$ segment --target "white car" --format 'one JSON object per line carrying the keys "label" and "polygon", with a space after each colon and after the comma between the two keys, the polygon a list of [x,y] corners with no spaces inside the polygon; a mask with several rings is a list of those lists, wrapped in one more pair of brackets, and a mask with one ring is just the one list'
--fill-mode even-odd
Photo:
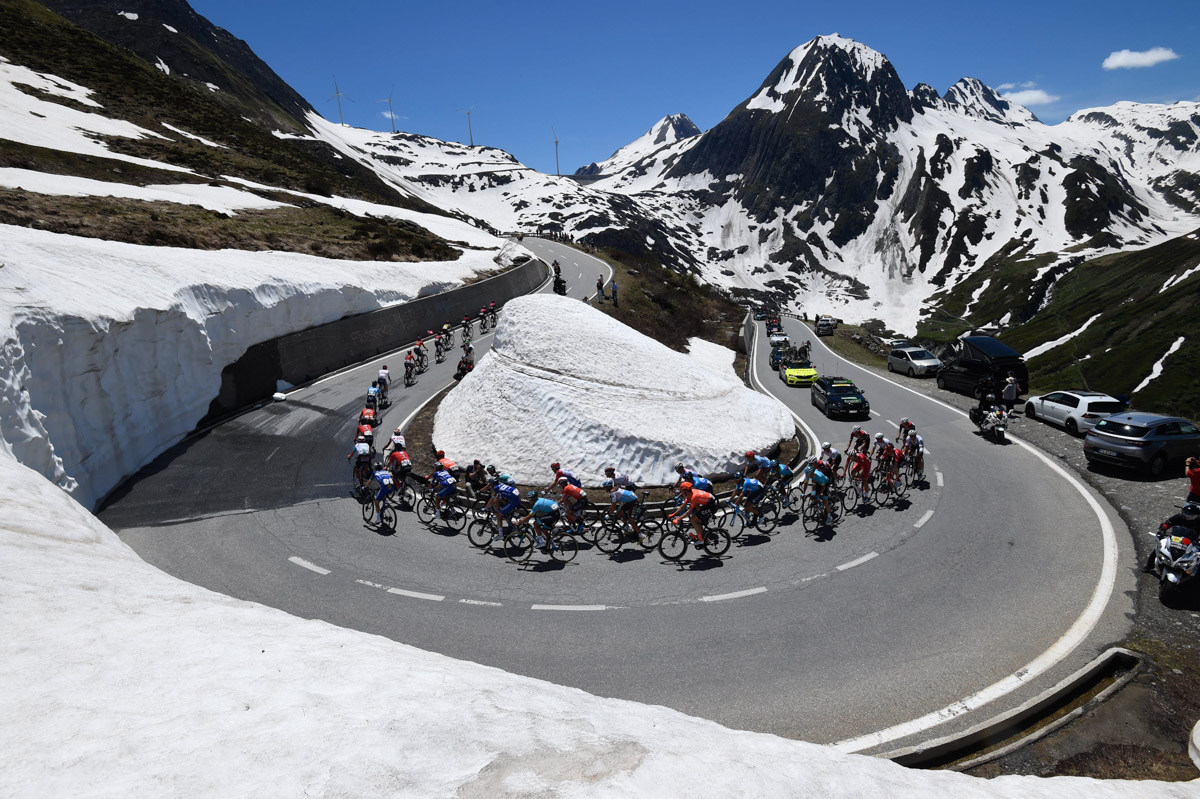
{"label": "white car", "polygon": [[1053,392],[1045,395],[1029,397],[1025,404],[1025,413],[1028,419],[1039,418],[1064,427],[1070,434],[1075,435],[1088,431],[1099,421],[1105,417],[1125,410],[1125,403],[1104,393],[1088,391],[1069,390]]}
{"label": "white car", "polygon": [[790,344],[788,337],[784,334],[780,333],[778,334],[771,334],[769,337],[769,343],[772,348],[786,346]]}
{"label": "white car", "polygon": [[901,348],[893,349],[889,354],[887,360],[888,371],[906,374],[911,377],[936,374],[943,365],[942,361],[926,350],[919,347],[909,345]]}

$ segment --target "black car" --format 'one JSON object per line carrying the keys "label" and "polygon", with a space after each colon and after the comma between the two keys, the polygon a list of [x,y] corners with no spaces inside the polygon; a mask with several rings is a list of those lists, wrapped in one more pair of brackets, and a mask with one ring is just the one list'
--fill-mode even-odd
{"label": "black car", "polygon": [[1028,371],[1022,355],[996,339],[988,336],[969,336],[961,339],[961,350],[947,362],[937,373],[938,388],[951,390],[979,398],[990,391],[999,399],[1007,377],[1010,372],[1015,377],[1018,387],[1018,396],[1028,393]]}
{"label": "black car", "polygon": [[869,416],[870,407],[869,402],[851,380],[837,376],[824,376],[817,379],[811,386],[811,402],[823,412],[828,418],[837,414]]}

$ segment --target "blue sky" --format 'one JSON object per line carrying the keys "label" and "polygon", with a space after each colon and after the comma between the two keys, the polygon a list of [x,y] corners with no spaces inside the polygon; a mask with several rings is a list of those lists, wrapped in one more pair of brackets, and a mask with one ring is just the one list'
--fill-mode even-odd
{"label": "blue sky", "polygon": [[[555,169],[552,127],[558,132],[563,173],[606,157],[669,113],[685,113],[705,130],[752,94],[788,51],[818,34],[837,32],[884,52],[907,87],[924,81],[942,92],[961,76],[974,76],[994,87],[1011,84],[1011,91],[1040,91],[1057,100],[1029,106],[1044,121],[1055,124],[1076,110],[1120,101],[1169,102],[1200,99],[1200,4],[1193,0],[1057,2],[974,2],[775,1],[665,3],[654,0],[597,3],[461,0],[456,3],[288,0],[190,0],[198,12],[240,38],[328,119],[337,120],[333,79],[353,102],[342,102],[347,124],[389,131],[385,100],[391,91],[399,129],[462,142],[469,137],[465,109],[471,108],[476,142],[506,149],[525,163],[548,173]],[[1142,52],[1158,47],[1179,56],[1151,67],[1103,69],[1109,54],[1123,50]]]}

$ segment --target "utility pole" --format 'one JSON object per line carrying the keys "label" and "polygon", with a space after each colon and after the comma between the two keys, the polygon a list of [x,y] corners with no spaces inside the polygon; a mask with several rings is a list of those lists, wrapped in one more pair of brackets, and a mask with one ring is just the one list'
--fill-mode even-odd
{"label": "utility pole", "polygon": [[554,134],[554,138],[556,162],[556,176],[561,176],[559,164],[559,141],[555,130],[552,125],[552,133]]}
{"label": "utility pole", "polygon": [[[341,99],[345,95],[341,93],[336,80],[336,76],[334,76],[335,90],[335,94],[328,99],[337,99],[339,114],[339,124],[344,126],[344,121],[342,112]],[[353,102],[352,98],[347,97],[347,99]]]}
{"label": "utility pole", "polygon": [[459,112],[466,114],[468,120],[469,136],[470,145],[474,146],[472,125],[471,120],[471,115],[473,111],[474,105],[472,105],[471,108],[464,111],[460,109]]}

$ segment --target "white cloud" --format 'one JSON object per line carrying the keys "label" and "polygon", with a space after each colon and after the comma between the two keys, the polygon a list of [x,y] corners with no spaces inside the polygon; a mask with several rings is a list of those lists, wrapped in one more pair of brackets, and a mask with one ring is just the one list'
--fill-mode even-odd
{"label": "white cloud", "polygon": [[1179,55],[1169,48],[1159,47],[1154,47],[1144,51],[1132,51],[1127,49],[1113,52],[1105,59],[1102,65],[1105,70],[1110,70],[1124,68],[1136,68],[1151,67],[1163,62],[1178,59]]}
{"label": "white cloud", "polygon": [[1016,84],[1012,83],[1003,83],[995,87],[997,90],[1002,92],[1016,88]]}
{"label": "white cloud", "polygon": [[1042,89],[1024,89],[1020,91],[1006,93],[1002,95],[1003,97],[1011,102],[1027,107],[1051,104],[1061,99],[1060,96],[1050,94]]}
{"label": "white cloud", "polygon": [[390,119],[397,120],[401,118],[397,115],[390,111],[383,111],[380,115],[386,119]]}
{"label": "white cloud", "polygon": [[1004,83],[995,87],[997,91],[1002,92],[1018,88],[1023,89],[1033,89],[1037,84],[1033,81],[1026,81],[1019,83]]}

